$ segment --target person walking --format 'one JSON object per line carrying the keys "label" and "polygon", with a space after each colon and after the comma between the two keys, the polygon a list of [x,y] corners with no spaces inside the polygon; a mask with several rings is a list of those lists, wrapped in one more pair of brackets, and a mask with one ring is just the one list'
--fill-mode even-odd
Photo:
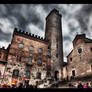
{"label": "person walking", "polygon": [[83,86],[81,82],[79,82],[78,87],[79,88],[83,88]]}

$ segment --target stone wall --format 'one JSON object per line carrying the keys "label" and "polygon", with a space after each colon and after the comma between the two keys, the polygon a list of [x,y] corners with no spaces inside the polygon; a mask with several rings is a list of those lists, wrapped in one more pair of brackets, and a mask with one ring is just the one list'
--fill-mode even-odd
{"label": "stone wall", "polygon": [[[13,78],[12,76],[13,72],[13,70],[17,69],[18,71],[19,69],[19,74],[18,78],[14,78],[17,80],[17,84],[22,81],[23,83],[24,79],[24,75],[28,69],[30,72],[30,78],[29,80],[33,78],[35,81],[36,77],[36,75],[39,71],[41,74],[41,80],[46,78],[47,76],[47,66],[50,65],[50,58],[47,56],[48,52],[48,44],[47,42],[38,40],[39,39],[35,40],[31,39],[30,37],[28,38],[25,36],[20,36],[20,34],[18,35],[19,34],[14,34],[12,40],[11,44],[10,44],[8,56],[7,61],[7,65],[5,71],[4,79],[4,83],[7,84],[6,82],[8,82],[9,85],[11,85],[11,82]],[[42,64],[40,67],[37,63],[38,58],[39,59],[42,59]],[[41,55],[38,51],[40,47],[43,50]],[[21,43],[23,44],[23,48],[19,48],[19,44]],[[33,51],[30,51],[30,46],[32,46],[34,48]],[[28,62],[28,60],[29,56],[32,60],[32,62]],[[21,57],[21,59],[19,62],[18,58]]]}
{"label": "stone wall", "polygon": [[[76,45],[73,50],[69,55],[67,58],[68,64],[66,67],[67,67],[68,78],[70,79],[72,75],[72,71],[75,70],[75,77],[81,77],[86,76],[92,74],[92,43],[90,42],[91,43],[86,43],[80,40],[79,40],[75,43],[80,43]],[[81,49],[79,52],[78,50],[81,48]]]}

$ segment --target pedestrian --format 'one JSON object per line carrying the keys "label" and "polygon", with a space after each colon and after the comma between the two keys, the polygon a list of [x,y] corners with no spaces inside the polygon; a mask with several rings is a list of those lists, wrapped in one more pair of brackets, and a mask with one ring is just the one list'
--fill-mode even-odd
{"label": "pedestrian", "polygon": [[78,84],[76,82],[74,85],[74,88],[77,88],[78,86]]}
{"label": "pedestrian", "polygon": [[69,84],[69,88],[72,88],[73,86],[70,82]]}
{"label": "pedestrian", "polygon": [[79,88],[83,88],[83,86],[81,82],[79,82],[78,87]]}
{"label": "pedestrian", "polygon": [[20,83],[18,88],[23,88],[23,84],[21,83]]}
{"label": "pedestrian", "polygon": [[83,88],[87,88],[87,85],[85,84],[84,83]]}
{"label": "pedestrian", "polygon": [[86,83],[87,87],[87,88],[91,88],[91,87],[90,83]]}

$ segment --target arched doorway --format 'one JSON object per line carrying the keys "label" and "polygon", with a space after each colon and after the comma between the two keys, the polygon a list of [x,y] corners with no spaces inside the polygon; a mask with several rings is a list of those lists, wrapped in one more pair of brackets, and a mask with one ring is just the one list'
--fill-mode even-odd
{"label": "arched doorway", "polygon": [[59,71],[55,71],[54,75],[55,77],[56,82],[58,79],[59,81]]}

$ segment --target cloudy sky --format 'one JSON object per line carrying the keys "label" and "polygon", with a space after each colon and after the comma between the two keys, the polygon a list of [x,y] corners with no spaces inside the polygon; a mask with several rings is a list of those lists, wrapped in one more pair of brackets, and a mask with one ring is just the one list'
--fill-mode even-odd
{"label": "cloudy sky", "polygon": [[92,19],[92,4],[11,4],[0,4],[0,47],[5,46],[6,49],[7,47],[11,41],[13,30],[16,27],[18,27],[25,31],[30,32],[36,35],[36,34],[42,37],[44,37],[45,31],[45,19],[46,17],[53,8],[56,8],[62,15],[62,23],[63,41],[64,59],[64,61],[66,61],[66,57],[70,52],[73,48],[72,43],[72,41],[76,35],[76,34],[85,33],[86,33],[86,37],[91,38],[92,38]]}

